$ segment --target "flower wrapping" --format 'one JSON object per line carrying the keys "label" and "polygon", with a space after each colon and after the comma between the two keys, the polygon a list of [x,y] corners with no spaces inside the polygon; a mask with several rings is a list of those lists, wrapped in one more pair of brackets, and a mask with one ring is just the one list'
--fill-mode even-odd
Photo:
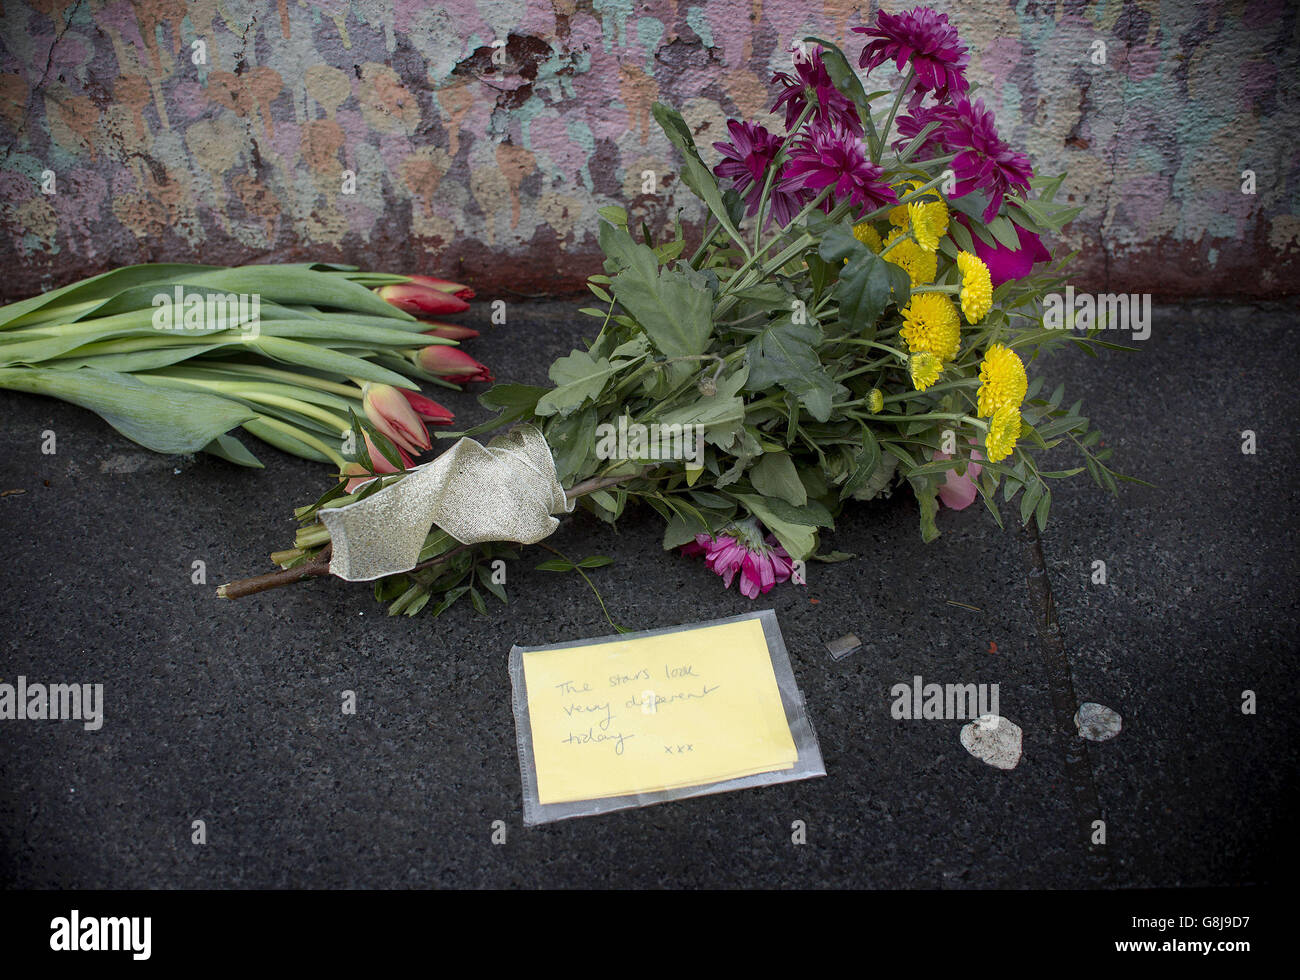
{"label": "flower wrapping", "polygon": [[519,425],[483,446],[471,438],[462,438],[434,461],[408,471],[399,481],[350,504],[320,511],[320,520],[328,527],[333,546],[329,572],[348,581],[367,581],[414,568],[433,524],[464,545],[503,540],[531,545],[550,535],[559,524],[553,514],[571,512],[574,506],[558,480],[551,451],[540,431],[532,425]]}

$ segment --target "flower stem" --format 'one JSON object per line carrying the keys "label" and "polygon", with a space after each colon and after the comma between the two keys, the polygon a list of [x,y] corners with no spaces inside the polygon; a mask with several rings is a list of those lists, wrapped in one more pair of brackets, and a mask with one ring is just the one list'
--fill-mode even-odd
{"label": "flower stem", "polygon": [[911,87],[916,75],[915,67],[911,67],[897,95],[885,124],[880,131],[877,156],[873,159],[873,163],[878,163],[886,145],[898,110],[904,97]]}
{"label": "flower stem", "polygon": [[770,201],[770,193],[776,174],[779,170],[782,157],[788,145],[801,128],[813,109],[812,104],[807,104],[793,127],[788,130],[769,166],[763,189],[761,194],[754,237],[753,247],[757,251],[760,245],[762,233]]}
{"label": "flower stem", "polygon": [[319,451],[338,467],[340,472],[345,468],[346,462],[337,450],[310,434],[292,425],[270,416],[258,416],[258,422],[267,427],[278,431]]}

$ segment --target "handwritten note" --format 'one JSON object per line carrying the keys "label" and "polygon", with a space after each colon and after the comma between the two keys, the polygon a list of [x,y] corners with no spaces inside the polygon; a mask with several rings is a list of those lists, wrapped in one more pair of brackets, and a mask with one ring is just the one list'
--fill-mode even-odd
{"label": "handwritten note", "polygon": [[792,768],[798,757],[782,703],[761,621],[752,619],[666,634],[524,653],[523,664],[540,803],[545,804],[660,791]]}

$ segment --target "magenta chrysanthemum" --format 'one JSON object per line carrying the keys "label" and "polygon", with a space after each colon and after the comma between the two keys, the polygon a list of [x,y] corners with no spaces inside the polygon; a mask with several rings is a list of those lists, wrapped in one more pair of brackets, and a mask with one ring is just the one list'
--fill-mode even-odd
{"label": "magenta chrysanthemum", "polygon": [[811,118],[826,124],[839,123],[859,136],[862,132],[861,122],[855,105],[835,87],[825,66],[819,49],[813,49],[806,54],[796,53],[794,60],[795,76],[782,72],[774,73],[772,81],[783,83],[784,89],[770,110],[775,113],[784,104],[786,113],[785,125],[788,134],[806,107],[813,101],[815,108]]}
{"label": "magenta chrysanthemum", "polygon": [[1028,189],[1032,171],[1030,160],[1024,155],[1013,151],[998,137],[993,114],[978,98],[973,103],[965,98],[958,100],[951,115],[941,121],[936,134],[947,150],[957,152],[951,165],[956,178],[955,196],[963,196],[976,189],[984,189],[991,199],[983,214],[985,223],[992,221],[999,211],[1005,193],[1013,188]]}
{"label": "magenta chrysanthemum", "polygon": [[747,197],[751,194],[761,194],[767,170],[779,151],[782,140],[758,124],[732,119],[727,124],[731,137],[731,142],[714,142],[714,146],[725,159],[714,167],[714,172],[718,177],[732,180],[738,193]]}
{"label": "magenta chrysanthemum", "polygon": [[739,590],[751,600],[771,590],[775,584],[787,581],[791,576],[793,566],[789,554],[769,535],[764,539],[757,527],[747,528],[737,527],[734,534],[714,536],[706,533],[697,534],[695,542],[681,547],[681,553],[685,555],[704,555],[709,569],[723,578],[725,588],[730,588],[736,573],[740,573]]}
{"label": "magenta chrysanthemum", "polygon": [[[718,177],[732,180],[734,188],[745,199],[748,214],[752,216],[758,212],[768,170],[779,152],[782,140],[758,124],[729,119],[727,125],[732,138],[732,142],[715,142],[714,147],[726,158],[714,167],[714,172]],[[774,180],[769,200],[769,221],[774,218],[782,227],[791,221],[802,205],[801,197],[779,189],[780,176]]]}
{"label": "magenta chrysanthemum", "polygon": [[[932,122],[942,123],[952,118],[954,111],[950,105],[913,106],[908,115],[899,116],[896,121],[896,127],[901,138],[893,144],[895,150],[899,150],[917,136]],[[945,149],[939,129],[934,129],[926,138],[914,155],[924,160],[927,156],[944,154]]]}
{"label": "magenta chrysanthemum", "polygon": [[[871,162],[862,141],[853,133],[838,125],[818,124],[809,127],[790,153],[790,161],[783,171],[780,189],[786,192],[817,191],[832,187],[834,203],[850,201],[864,212],[898,202],[895,193],[883,179],[881,168]],[[823,203],[824,210],[831,211],[832,198]]]}
{"label": "magenta chrysanthemum", "polygon": [[945,100],[952,94],[965,92],[970,87],[964,75],[969,59],[968,49],[962,44],[957,31],[949,22],[947,16],[927,7],[920,7],[895,15],[878,10],[874,25],[853,28],[854,32],[865,34],[873,38],[864,48],[860,58],[860,67],[869,70],[892,58],[900,72],[909,61],[915,70],[916,90],[933,92],[936,99]]}

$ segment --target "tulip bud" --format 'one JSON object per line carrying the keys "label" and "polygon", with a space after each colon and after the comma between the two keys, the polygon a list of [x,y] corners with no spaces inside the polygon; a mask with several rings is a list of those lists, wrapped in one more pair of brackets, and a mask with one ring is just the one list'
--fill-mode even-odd
{"label": "tulip bud", "polygon": [[437,425],[448,425],[454,422],[454,413],[438,403],[418,393],[405,389],[399,390],[416,414],[422,419]]}
{"label": "tulip bud", "polygon": [[411,283],[391,284],[381,287],[377,291],[382,298],[399,309],[416,316],[436,316],[463,312],[469,308],[469,304],[459,297],[424,284],[412,282]]}
{"label": "tulip bud", "polygon": [[365,413],[378,430],[390,439],[401,449],[414,455],[430,448],[432,444],[425,426],[408,401],[391,385],[367,382],[362,389],[362,402]]}
{"label": "tulip bud", "polygon": [[403,465],[400,470],[391,463],[386,458],[373,443],[368,433],[363,433],[365,443],[370,461],[375,472],[381,474],[389,474],[403,471],[414,467],[414,461],[405,450],[398,445],[397,449]]}
{"label": "tulip bud", "polygon": [[431,323],[432,329],[424,332],[428,336],[457,341],[476,338],[480,336],[480,332],[474,329],[453,324]]}
{"label": "tulip bud", "polygon": [[422,349],[418,355],[419,364],[427,371],[445,378],[452,383],[465,383],[475,381],[492,382],[494,378],[488,368],[458,348],[447,345],[432,345]]}
{"label": "tulip bud", "polygon": [[412,275],[408,277],[413,281],[450,294],[467,301],[474,298],[475,294],[472,288],[463,284],[421,275]]}
{"label": "tulip bud", "polygon": [[[385,475],[400,472],[376,447],[368,434],[363,433],[367,453],[371,466],[369,471],[360,461],[350,461],[345,464],[340,475],[349,477],[345,492],[352,493],[358,487],[380,475]],[[398,451],[403,463],[403,469],[411,469],[415,463],[399,446]]]}

